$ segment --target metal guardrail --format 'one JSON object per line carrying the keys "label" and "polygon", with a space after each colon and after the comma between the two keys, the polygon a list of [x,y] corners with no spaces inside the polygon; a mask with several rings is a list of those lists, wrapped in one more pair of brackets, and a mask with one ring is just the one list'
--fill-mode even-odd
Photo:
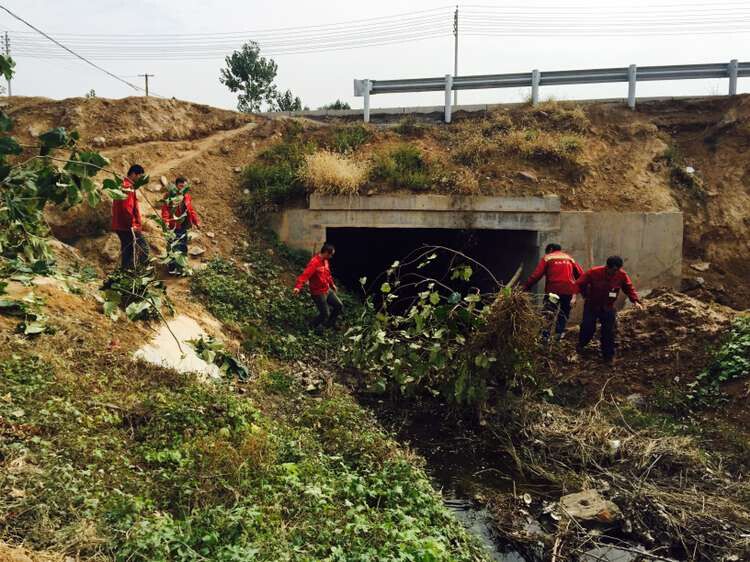
{"label": "metal guardrail", "polygon": [[735,58],[728,63],[655,66],[636,67],[633,63],[630,67],[541,72],[536,69],[528,73],[462,76],[453,76],[448,74],[443,77],[391,80],[354,79],[354,96],[364,97],[364,121],[369,123],[370,113],[370,96],[378,94],[416,92],[445,91],[445,123],[451,122],[451,106],[450,93],[455,90],[531,87],[533,105],[539,102],[539,87],[544,86],[628,82],[628,106],[635,110],[636,100],[636,82],[641,81],[659,81],[693,79],[729,78],[729,95],[736,95],[738,77],[750,76],[750,62],[738,62]]}

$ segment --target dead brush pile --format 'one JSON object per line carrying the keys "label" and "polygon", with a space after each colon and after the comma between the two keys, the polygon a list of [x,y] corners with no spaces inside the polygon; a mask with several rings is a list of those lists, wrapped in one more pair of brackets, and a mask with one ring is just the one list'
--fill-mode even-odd
{"label": "dead brush pile", "polygon": [[484,316],[484,324],[470,341],[469,348],[477,353],[483,350],[493,350],[497,355],[492,369],[496,375],[496,382],[510,388],[521,387],[526,380],[533,380],[534,367],[536,354],[536,343],[541,326],[540,316],[527,294],[523,291],[509,287],[505,287],[500,290]]}
{"label": "dead brush pile", "polygon": [[[665,557],[699,561],[746,560],[750,553],[750,510],[747,505],[750,484],[742,475],[728,473],[719,458],[702,451],[692,437],[657,435],[648,430],[634,431],[628,426],[614,425],[597,407],[575,412],[543,403],[528,403],[519,420],[518,443],[507,446],[520,470],[561,486],[564,494],[594,488],[617,504],[624,514],[619,527],[609,527],[604,535],[600,530],[591,531],[564,516],[555,523],[554,552],[571,556],[597,545],[616,540],[625,535],[647,546]],[[619,406],[611,404],[616,412]]]}

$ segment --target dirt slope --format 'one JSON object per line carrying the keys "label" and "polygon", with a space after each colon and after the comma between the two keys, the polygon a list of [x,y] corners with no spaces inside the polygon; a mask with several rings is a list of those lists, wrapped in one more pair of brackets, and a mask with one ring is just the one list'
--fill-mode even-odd
{"label": "dirt slope", "polygon": [[[371,137],[353,157],[367,160],[403,142],[419,147],[436,169],[434,191],[450,193],[466,189],[467,180],[478,193],[516,195],[558,194],[565,209],[655,211],[681,209],[685,214],[685,276],[693,287],[697,275],[705,280],[699,295],[739,309],[748,308],[750,267],[744,256],[750,252],[750,162],[746,155],[750,140],[750,95],[642,103],[635,113],[620,104],[594,103],[585,105],[546,103],[536,108],[522,107],[496,110],[487,114],[458,114],[450,127],[428,123],[400,127],[389,124],[370,127]],[[237,217],[240,170],[270,143],[279,139],[289,120],[273,120],[181,101],[151,98],[50,100],[41,98],[10,98],[9,108],[21,140],[32,145],[35,136],[55,124],[78,129],[83,143],[91,145],[97,137],[115,170],[122,173],[134,161],[143,164],[153,179],[151,187],[141,193],[144,211],[159,207],[159,175],[171,180],[182,174],[191,181],[198,211],[212,237],[204,236],[200,243],[207,248],[206,257],[239,244],[246,232]],[[94,212],[84,206],[67,213],[50,212],[49,221],[57,238],[73,243],[103,266],[111,266],[118,247],[108,232],[109,208],[105,202]],[[304,125],[303,137],[322,147],[327,133],[343,124],[335,122]],[[689,167],[695,169],[695,184],[686,186],[674,178]],[[698,260],[712,263],[708,271],[698,273],[688,266]],[[573,155],[558,152],[566,143],[575,145]],[[368,184],[367,193],[383,190],[387,186]]]}

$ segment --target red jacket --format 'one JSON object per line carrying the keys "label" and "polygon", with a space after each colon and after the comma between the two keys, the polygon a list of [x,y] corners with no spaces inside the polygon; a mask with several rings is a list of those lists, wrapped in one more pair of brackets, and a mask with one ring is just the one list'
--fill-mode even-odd
{"label": "red jacket", "polygon": [[640,300],[631,280],[625,271],[620,269],[610,276],[607,273],[605,266],[597,266],[587,271],[576,283],[580,291],[586,299],[586,304],[597,307],[611,309],[615,301],[621,289],[634,304]]}
{"label": "red jacket", "polygon": [[[168,203],[164,203],[161,209],[161,216],[169,228],[173,230],[178,227],[182,226],[185,220],[187,220],[187,226],[200,226],[199,218],[193,207],[191,195],[187,193],[183,197],[183,202],[174,209]],[[177,217],[183,217],[178,220]]]}
{"label": "red jacket", "polygon": [[111,226],[113,231],[129,231],[131,228],[135,230],[141,230],[142,225],[141,220],[141,216],[136,192],[133,188],[133,182],[127,177],[123,179],[122,189],[127,195],[126,199],[120,200],[113,200],[112,207],[112,221]]}
{"label": "red jacket", "polygon": [[561,295],[574,295],[577,291],[575,280],[583,275],[583,270],[575,261],[572,257],[561,251],[556,251],[545,255],[540,261],[536,268],[524,285],[524,289],[528,290],[532,287],[540,280],[542,276],[546,276],[546,281],[545,292]]}
{"label": "red jacket", "polygon": [[299,290],[309,281],[309,287],[312,295],[326,295],[334,284],[330,269],[329,261],[320,256],[320,254],[316,254],[310,261],[302,273],[298,278],[296,283],[295,288]]}

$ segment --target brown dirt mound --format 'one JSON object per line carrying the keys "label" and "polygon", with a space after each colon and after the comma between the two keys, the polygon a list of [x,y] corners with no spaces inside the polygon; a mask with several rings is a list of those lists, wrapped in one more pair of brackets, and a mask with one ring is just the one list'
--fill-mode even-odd
{"label": "brown dirt mound", "polygon": [[678,381],[689,382],[708,365],[713,351],[723,337],[736,313],[731,309],[718,304],[706,303],[670,289],[656,289],[644,299],[645,310],[628,309],[618,316],[618,362],[613,368],[603,365],[598,355],[598,341],[593,341],[586,352],[579,358],[574,349],[579,329],[573,329],[560,348],[551,350],[550,373],[560,382],[580,384],[589,399],[598,399],[604,382],[608,380],[607,391],[621,395],[632,393],[650,394],[662,386]]}
{"label": "brown dirt mound", "polygon": [[71,98],[59,101],[42,98],[10,98],[8,112],[15,121],[14,134],[27,141],[52,127],[59,126],[77,130],[86,144],[91,143],[93,138],[100,136],[105,139],[105,146],[120,146],[155,141],[193,140],[220,131],[236,128],[244,124],[262,119],[251,115],[173,99],[159,99],[151,97],[131,97],[117,100],[98,98]]}

